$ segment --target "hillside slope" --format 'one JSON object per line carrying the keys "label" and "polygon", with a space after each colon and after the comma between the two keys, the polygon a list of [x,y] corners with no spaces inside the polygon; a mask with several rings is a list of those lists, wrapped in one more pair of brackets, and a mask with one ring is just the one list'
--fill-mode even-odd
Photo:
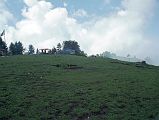
{"label": "hillside slope", "polygon": [[159,67],[132,63],[122,62],[115,60],[99,58],[91,58],[72,56],[51,56],[48,55],[44,56],[22,56],[0,57],[0,120],[46,120],[48,119],[53,120],[120,120],[159,120]]}

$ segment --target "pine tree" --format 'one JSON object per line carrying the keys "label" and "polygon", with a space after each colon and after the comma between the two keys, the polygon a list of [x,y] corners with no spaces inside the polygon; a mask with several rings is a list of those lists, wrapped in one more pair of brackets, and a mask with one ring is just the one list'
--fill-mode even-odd
{"label": "pine tree", "polygon": [[19,41],[20,42],[15,42],[15,44],[11,43],[9,49],[10,54],[13,55],[22,55],[24,50],[22,43]]}
{"label": "pine tree", "polygon": [[33,50],[35,50],[33,46],[34,45],[29,45],[29,49],[28,53],[30,54],[34,54],[35,51]]}
{"label": "pine tree", "polygon": [[15,43],[16,55],[22,55],[24,50],[22,43],[20,41]]}
{"label": "pine tree", "polygon": [[0,36],[0,56],[5,55],[7,55],[8,51],[7,45],[6,44],[2,39]]}
{"label": "pine tree", "polygon": [[15,45],[11,42],[11,43],[9,47],[9,54],[14,55],[15,55]]}

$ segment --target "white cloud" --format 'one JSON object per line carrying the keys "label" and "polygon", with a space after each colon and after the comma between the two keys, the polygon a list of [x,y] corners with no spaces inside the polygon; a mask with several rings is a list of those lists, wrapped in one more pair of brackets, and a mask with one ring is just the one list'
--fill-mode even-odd
{"label": "white cloud", "polygon": [[[125,55],[129,53],[135,55],[142,57],[150,56],[156,59],[156,58],[154,53],[157,47],[151,50],[151,52],[147,52],[146,48],[151,48],[149,47],[154,45],[153,41],[146,39],[144,32],[144,27],[152,15],[154,5],[156,0],[122,0],[121,6],[119,6],[119,9],[114,11],[111,15],[94,20],[87,21],[86,23],[78,23],[76,19],[69,16],[66,8],[56,8],[49,2],[42,0],[43,1],[33,0],[24,0],[27,6],[23,11],[22,14],[25,18],[22,20],[17,22],[16,27],[8,27],[8,41],[15,40],[19,40],[23,42],[25,46],[32,43],[36,47],[42,48],[47,47],[51,48],[59,42],[70,39],[77,40],[81,46],[86,52],[90,54],[94,53],[100,53],[107,50],[108,51],[114,52],[120,55]],[[82,9],[78,9],[74,15],[79,16],[88,16],[87,12]],[[146,45],[147,47],[143,47]]]}
{"label": "white cloud", "polygon": [[14,30],[10,36],[13,36],[7,39],[10,41],[10,39],[18,40],[22,41],[25,46],[29,46],[27,45],[32,44],[36,47],[43,48],[43,47],[47,47],[51,48],[59,42],[61,42],[68,39],[71,39],[71,32],[72,32],[79,27],[78,26],[75,19],[68,17],[68,13],[66,9],[67,8],[54,8],[52,4],[50,2],[42,1],[38,1],[37,3],[31,6],[30,5],[25,8],[22,13],[22,14],[24,17],[24,19],[18,22],[17,23],[15,28],[11,27],[8,28],[9,33],[10,32]]}
{"label": "white cloud", "polygon": [[38,3],[39,0],[24,0],[24,3],[28,6],[30,7]]}
{"label": "white cloud", "polygon": [[[96,22],[90,29],[88,33],[89,36],[91,36],[91,44],[92,42],[90,49],[89,49],[91,53],[99,53],[106,50],[115,52],[123,55],[128,53],[127,52],[135,54],[139,54],[138,53],[134,48],[141,47],[145,40],[143,32],[145,23],[147,22],[145,18],[150,17],[155,0],[140,0],[140,2],[137,0],[125,0],[122,2],[122,6],[116,13],[116,11],[111,15],[107,17],[104,17]],[[145,56],[144,50],[143,48],[143,52]],[[141,3],[144,2],[144,4]]]}
{"label": "white cloud", "polygon": [[[53,5],[51,3],[44,1],[38,1],[38,2],[30,7],[23,9],[22,14],[26,19],[36,20],[39,21],[40,19],[40,21],[44,19],[43,17],[44,17],[46,13],[52,9],[53,9]],[[24,0],[27,1],[32,1],[32,0]],[[34,0],[33,1],[37,1],[38,0]],[[26,5],[28,5],[27,3]]]}
{"label": "white cloud", "polygon": [[78,17],[84,17],[88,16],[87,12],[83,9],[79,9],[73,13],[73,16]]}
{"label": "white cloud", "polygon": [[5,0],[0,0],[0,33],[4,28],[5,30],[6,25],[8,24],[9,20],[13,19],[13,15],[9,12],[5,5]]}

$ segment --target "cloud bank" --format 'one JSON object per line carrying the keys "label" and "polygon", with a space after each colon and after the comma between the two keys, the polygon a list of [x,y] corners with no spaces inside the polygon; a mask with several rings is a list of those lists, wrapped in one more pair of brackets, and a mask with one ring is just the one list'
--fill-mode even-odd
{"label": "cloud bank", "polygon": [[2,32],[3,28],[5,28],[8,23],[12,18],[13,20],[13,15],[9,12],[5,4],[5,0],[0,0],[0,29]]}
{"label": "cloud bank", "polygon": [[[12,41],[22,41],[24,44],[24,46],[29,46],[27,45],[32,44],[36,47],[41,48],[51,48],[59,42],[66,40],[74,40],[78,41],[82,49],[88,53],[88,54],[92,54],[101,53],[105,51],[110,51],[116,53],[120,55],[125,55],[130,54],[135,55],[140,58],[143,58],[148,56],[152,58],[155,64],[159,64],[158,59],[159,61],[159,55],[157,55],[156,50],[158,47],[153,39],[148,39],[144,32],[145,26],[149,23],[149,19],[152,17],[153,9],[156,3],[156,0],[121,0],[121,4],[118,8],[114,8],[112,12],[109,15],[101,17],[97,16],[92,17],[92,19],[83,23],[78,22],[76,18],[70,16],[67,9],[65,7],[61,8],[60,7],[56,7],[51,3],[44,0],[24,0],[25,7],[22,12],[23,19],[16,23],[15,27],[9,26],[7,31],[8,36],[7,41],[8,43]],[[11,18],[11,14],[6,10],[1,13],[5,14],[4,20],[0,20],[0,25],[7,24],[7,20]],[[80,16],[88,16],[87,12],[82,9],[73,14]],[[8,13],[2,13],[6,11]],[[107,2],[108,3],[110,3],[110,0]],[[0,8],[1,11],[1,5]]]}

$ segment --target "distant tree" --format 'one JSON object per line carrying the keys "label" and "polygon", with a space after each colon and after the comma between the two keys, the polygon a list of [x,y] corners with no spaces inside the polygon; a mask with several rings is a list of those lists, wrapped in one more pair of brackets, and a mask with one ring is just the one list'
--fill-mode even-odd
{"label": "distant tree", "polygon": [[57,51],[61,51],[62,46],[59,42],[57,45]]}
{"label": "distant tree", "polygon": [[63,51],[70,49],[70,50],[74,50],[76,55],[79,55],[81,53],[80,46],[79,47],[78,42],[74,41],[70,41],[72,40],[68,41],[64,41],[63,44]]}
{"label": "distant tree", "polygon": [[36,54],[39,54],[39,49],[37,47]]}
{"label": "distant tree", "polygon": [[34,54],[35,50],[33,45],[29,45],[29,49],[28,53],[30,54]]}
{"label": "distant tree", "polygon": [[51,51],[52,54],[55,54],[57,50],[56,49],[54,46]]}
{"label": "distant tree", "polygon": [[15,54],[18,55],[22,55],[24,50],[22,43],[19,41],[20,42],[15,42]]}
{"label": "distant tree", "polygon": [[84,53],[84,51],[81,51],[79,55],[82,56],[88,57],[87,56],[87,55],[88,54]]}
{"label": "distant tree", "polygon": [[15,42],[15,44],[11,43],[9,47],[9,53],[12,55],[22,55],[24,50],[22,43],[19,41],[20,42]]}
{"label": "distant tree", "polygon": [[2,39],[0,36],[0,56],[3,55],[7,55],[8,51],[7,45],[6,44]]}
{"label": "distant tree", "polygon": [[9,54],[11,55],[15,55],[15,45],[11,42],[10,46],[9,47]]}

